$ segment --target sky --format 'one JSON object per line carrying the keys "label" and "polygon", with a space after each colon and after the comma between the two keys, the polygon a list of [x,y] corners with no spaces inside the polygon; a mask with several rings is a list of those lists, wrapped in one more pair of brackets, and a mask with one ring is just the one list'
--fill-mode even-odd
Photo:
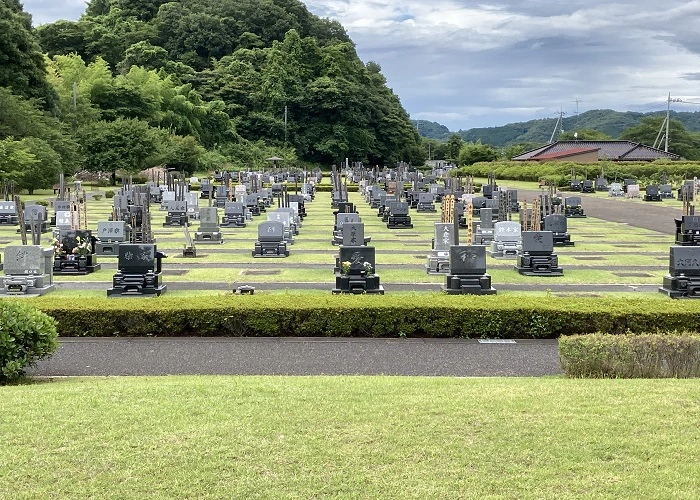
{"label": "sky", "polygon": [[[700,1],[654,0],[631,0],[624,2],[612,0],[485,0],[481,2],[462,0],[303,0],[309,11],[321,17],[337,20],[346,28],[363,62],[374,61],[380,65],[388,85],[398,96],[413,120],[427,120],[441,123],[453,131],[496,126],[542,118],[556,119],[561,111],[566,118],[592,109],[613,109],[619,111],[666,111],[668,104],[674,111],[700,111],[700,24]],[[85,0],[23,0],[24,10],[32,15],[35,25],[62,19],[77,20],[86,8]]]}

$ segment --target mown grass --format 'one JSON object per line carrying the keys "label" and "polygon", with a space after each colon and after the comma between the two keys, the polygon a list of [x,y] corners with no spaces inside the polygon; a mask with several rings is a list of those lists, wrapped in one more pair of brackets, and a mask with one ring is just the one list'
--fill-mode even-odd
{"label": "mown grass", "polygon": [[564,498],[694,498],[700,489],[700,427],[700,385],[690,380],[628,380],[395,378],[385,377],[154,377],[65,379],[39,384],[2,388],[3,414],[0,424],[0,497],[9,498],[465,498],[559,499]]}

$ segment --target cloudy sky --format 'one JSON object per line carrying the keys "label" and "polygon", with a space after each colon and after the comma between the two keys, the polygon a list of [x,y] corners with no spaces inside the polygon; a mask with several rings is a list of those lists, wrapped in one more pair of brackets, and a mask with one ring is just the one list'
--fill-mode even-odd
{"label": "cloudy sky", "polygon": [[[669,93],[672,99],[671,108],[678,111],[700,111],[700,0],[629,0],[625,2],[610,0],[484,0],[480,2],[464,0],[304,0],[308,9],[319,16],[336,19],[344,26],[355,43],[361,60],[379,62],[389,85],[399,97],[412,118],[437,121],[454,130],[493,126],[539,118],[555,118],[561,110],[569,117],[593,108],[643,112],[665,110]],[[84,0],[23,0],[25,10],[33,16],[35,25],[61,19],[75,20],[83,13],[86,4]]]}

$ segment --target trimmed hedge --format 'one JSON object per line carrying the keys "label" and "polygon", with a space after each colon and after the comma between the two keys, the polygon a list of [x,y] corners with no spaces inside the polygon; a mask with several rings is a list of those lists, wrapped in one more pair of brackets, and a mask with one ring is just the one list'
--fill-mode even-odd
{"label": "trimmed hedge", "polygon": [[472,165],[459,168],[450,175],[457,176],[473,175],[479,177],[485,177],[490,173],[494,173],[497,179],[504,179],[536,182],[543,178],[555,181],[560,185],[567,185],[571,175],[571,169],[575,168],[578,175],[581,179],[586,171],[589,179],[593,179],[603,170],[608,181],[612,183],[616,178],[619,183],[625,178],[648,179],[660,182],[662,172],[666,172],[670,182],[700,176],[700,162],[660,160],[651,162],[635,162],[601,161],[591,164],[584,164],[560,161],[546,162],[511,161],[481,162]]}
{"label": "trimmed hedge", "polygon": [[590,335],[579,335],[559,338],[560,359],[565,375],[571,377],[614,378],[681,378],[700,377],[700,337],[699,333],[668,334],[611,335],[598,333]]}
{"label": "trimmed hedge", "polygon": [[423,294],[334,296],[329,291],[327,295],[282,294],[230,295],[200,297],[116,298],[84,299],[72,301],[52,301],[49,295],[35,299],[32,303],[58,321],[58,331],[61,336],[322,336],[461,338],[557,338],[563,335],[584,334],[599,332],[618,334],[630,332],[641,333],[690,330],[700,330],[700,302],[653,299],[528,297],[488,296],[449,296],[441,294]]}

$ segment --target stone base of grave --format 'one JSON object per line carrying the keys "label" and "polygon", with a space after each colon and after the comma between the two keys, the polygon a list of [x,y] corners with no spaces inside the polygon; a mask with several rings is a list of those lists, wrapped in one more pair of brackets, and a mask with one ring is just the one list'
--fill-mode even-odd
{"label": "stone base of grave", "polygon": [[[342,234],[338,235],[334,235],[333,238],[334,238],[331,242],[332,245],[342,245],[343,243],[343,239]],[[363,242],[362,244],[366,246],[371,240],[372,236],[368,236],[363,238]]]}
{"label": "stone base of grave", "polygon": [[575,243],[570,240],[570,235],[567,233],[553,233],[553,246],[562,246],[566,247],[571,246],[575,246]]}
{"label": "stone base of grave", "polygon": [[261,213],[260,208],[256,205],[254,206],[248,206],[246,207],[249,212],[252,216],[259,216]]}
{"label": "stone base of grave", "polygon": [[145,274],[139,273],[123,273],[120,271],[113,276],[113,287],[107,290],[107,296],[150,296],[152,295],[159,296],[167,291],[167,286],[160,283],[161,273],[150,272]]}
{"label": "stone base of grave", "polygon": [[496,259],[516,259],[521,249],[521,245],[509,244],[505,244],[493,241],[491,244],[490,250],[487,252],[490,256]]}
{"label": "stone base of grave", "polygon": [[480,245],[490,245],[493,241],[494,238],[493,231],[487,231],[485,232],[477,231],[473,238],[474,242],[473,244]]}
{"label": "stone base of grave", "polygon": [[220,225],[222,227],[231,227],[242,228],[246,227],[245,216],[242,215],[238,216],[224,216]]}
{"label": "stone base of grave", "polygon": [[195,242],[203,244],[220,244],[224,243],[223,237],[221,231],[215,232],[204,231],[202,232],[195,232]]}
{"label": "stone base of grave", "polygon": [[387,228],[392,229],[412,229],[413,227],[410,216],[389,216],[387,219]]}
{"label": "stone base of grave", "polygon": [[252,256],[255,258],[284,258],[289,256],[289,251],[285,242],[255,242],[255,248],[252,252]]}
{"label": "stone base of grave", "polygon": [[99,256],[118,256],[119,250],[119,246],[121,242],[107,242],[109,241],[101,242],[99,241],[95,243],[95,254]]}
{"label": "stone base of grave", "polygon": [[427,274],[449,274],[449,252],[436,252],[428,256],[428,262],[426,266],[426,270]]}
{"label": "stone base of grave", "polygon": [[185,213],[181,216],[169,216],[171,215],[166,216],[165,222],[163,223],[163,227],[176,227],[189,226],[189,218]]}
{"label": "stone base of grave", "polygon": [[676,299],[684,298],[693,299],[700,299],[700,277],[696,276],[691,277],[683,276],[673,276],[669,274],[663,278],[663,286],[659,288],[659,292],[667,294],[670,297]]}
{"label": "stone base of grave", "polygon": [[428,212],[437,212],[437,210],[433,203],[428,204],[424,204],[418,203],[415,208],[417,212],[421,213]]}
{"label": "stone base of grave", "polygon": [[346,276],[340,275],[336,275],[336,285],[332,292],[334,294],[384,294],[384,289],[382,285],[380,285],[380,279],[378,275],[369,276],[361,275],[352,275]]}
{"label": "stone base of grave", "polygon": [[487,274],[467,275],[455,275],[447,274],[445,281],[445,286],[441,287],[443,292],[450,295],[462,294],[487,295],[495,294],[498,292],[491,285],[491,276]]}
{"label": "stone base of grave", "polygon": [[53,275],[85,275],[101,269],[101,265],[97,263],[96,255],[89,255],[83,258],[78,257],[74,259],[56,258],[53,263]]}
{"label": "stone base of grave", "polygon": [[693,234],[689,233],[677,233],[676,236],[675,244],[681,246],[700,246],[700,235]]}
{"label": "stone base of grave", "polygon": [[564,215],[568,218],[585,218],[587,217],[581,207],[573,207],[565,210]]}
{"label": "stone base of grave", "polygon": [[0,225],[17,225],[19,224],[17,215],[0,215]]}
{"label": "stone base of grave", "polygon": [[195,246],[189,246],[185,245],[183,249],[183,257],[191,258],[195,258],[197,257],[196,248]]}
{"label": "stone base of grave", "polygon": [[55,285],[52,281],[51,275],[7,275],[0,277],[0,294],[9,295],[43,295],[55,289]]}
{"label": "stone base of grave", "polygon": [[[46,233],[51,231],[51,228],[49,224],[49,221],[42,221],[40,229],[40,233]],[[31,227],[29,224],[25,224],[26,230],[27,232],[31,232]],[[21,233],[21,229],[17,229],[16,233]]]}
{"label": "stone base of grave", "polygon": [[644,195],[643,200],[646,202],[662,202],[661,196],[659,195]]}
{"label": "stone base of grave", "polygon": [[557,254],[532,256],[527,254],[517,256],[517,262],[515,268],[521,275],[528,276],[563,276],[563,269],[558,266],[558,259],[556,255]]}

